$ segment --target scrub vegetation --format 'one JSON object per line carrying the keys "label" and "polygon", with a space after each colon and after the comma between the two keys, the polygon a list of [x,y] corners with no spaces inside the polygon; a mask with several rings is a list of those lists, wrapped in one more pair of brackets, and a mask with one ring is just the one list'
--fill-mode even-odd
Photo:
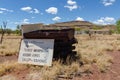
{"label": "scrub vegetation", "polygon": [[[54,60],[51,67],[43,66],[39,66],[24,64],[20,64],[16,61],[7,61],[7,60],[3,62],[0,61],[0,76],[1,76],[0,80],[4,80],[2,76],[6,74],[6,73],[10,73],[19,70],[17,71],[21,71],[24,69],[28,69],[29,71],[26,76],[26,80],[56,80],[61,77],[71,78],[75,76],[79,76],[83,74],[90,74],[92,71],[92,69],[91,69],[93,65],[96,65],[101,72],[106,72],[106,71],[112,63],[112,61],[113,57],[108,54],[108,52],[117,51],[115,50],[120,51],[120,36],[119,34],[105,35],[99,34],[94,34],[89,37],[89,35],[85,34],[81,35],[76,35],[78,42],[77,44],[74,44],[76,47],[75,51],[77,51],[77,55],[78,59],[70,64],[68,60],[66,64],[61,63],[61,60],[55,61]],[[14,36],[16,35],[8,36],[6,35],[3,40],[3,42],[0,46],[0,56],[7,56],[18,55],[19,51],[20,42],[21,40],[21,36]],[[7,78],[6,80],[8,80]]]}

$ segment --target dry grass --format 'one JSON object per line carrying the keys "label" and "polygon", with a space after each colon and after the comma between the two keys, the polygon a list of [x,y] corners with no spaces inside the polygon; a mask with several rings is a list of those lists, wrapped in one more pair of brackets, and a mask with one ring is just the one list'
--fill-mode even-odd
{"label": "dry grass", "polygon": [[7,62],[1,63],[0,64],[0,76],[4,75],[6,72],[10,72],[15,70],[16,68],[17,70],[23,68],[21,65],[14,61],[9,62],[8,60]]}
{"label": "dry grass", "polygon": [[[3,40],[2,44],[0,44],[0,55],[4,55],[9,56],[10,55],[14,55],[18,53],[21,39],[17,37],[20,37],[18,36],[14,37],[16,36],[8,37],[10,36],[5,36]],[[15,38],[16,38],[16,39],[15,40]]]}
{"label": "dry grass", "polygon": [[4,75],[6,76],[2,76],[0,79],[1,80],[17,80],[17,78],[15,76],[11,75]]}
{"label": "dry grass", "polygon": [[58,61],[54,61],[53,64],[53,66],[51,67],[43,66],[45,67],[38,67],[37,65],[37,69],[35,66],[34,69],[31,65],[32,69],[31,67],[31,72],[29,75],[28,73],[27,80],[35,80],[33,79],[42,80],[57,80],[59,76],[60,75],[64,75],[65,77],[69,77],[75,73],[76,71],[76,74],[79,70],[80,69],[79,64],[75,62],[70,65],[66,65],[62,64]]}
{"label": "dry grass", "polygon": [[[36,80],[34,79],[43,80],[56,80],[59,76],[57,75],[63,75],[67,77],[70,77],[71,75],[75,75],[79,73],[82,73],[91,71],[92,64],[93,64],[97,65],[98,69],[103,72],[106,71],[111,64],[112,62],[112,57],[106,52],[111,51],[119,50],[120,52],[120,38],[119,40],[120,35],[119,35],[113,34],[115,35],[92,35],[92,39],[91,37],[90,39],[88,35],[77,35],[76,37],[78,41],[78,44],[75,44],[76,48],[77,54],[79,57],[79,59],[71,64],[67,65],[66,64],[62,64],[58,61],[53,61],[53,65],[52,67],[48,67],[44,66],[45,67],[38,66],[24,65],[31,69],[31,71],[26,78],[28,80]],[[0,45],[0,55],[12,55],[18,53],[20,43],[20,39],[5,39],[2,45]],[[12,63],[4,62],[6,63],[1,63],[0,65],[0,75],[1,75],[7,71],[11,70],[19,65],[18,63]],[[82,61],[83,65],[81,67],[81,63]],[[1,67],[1,66],[5,66],[3,67]]]}
{"label": "dry grass", "polygon": [[116,40],[117,38],[115,39],[116,36],[111,35],[113,36],[111,36],[107,35],[109,36],[101,35],[96,35],[98,36],[94,35],[91,39],[87,36],[89,35],[83,35],[85,36],[80,35],[82,36],[76,36],[79,41],[77,42],[79,42],[78,45],[75,46],[77,46],[78,56],[80,56],[81,59],[80,59],[83,63],[84,64],[90,64],[88,65],[96,64],[101,71],[105,71],[106,70],[109,65],[110,67],[110,65],[112,61],[112,57],[108,54],[105,53],[108,51],[114,51],[116,48],[118,44],[115,44],[119,42],[120,42],[120,41]]}
{"label": "dry grass", "polygon": [[42,80],[41,77],[41,73],[39,72],[32,72],[34,73],[27,74],[26,79],[27,80]]}

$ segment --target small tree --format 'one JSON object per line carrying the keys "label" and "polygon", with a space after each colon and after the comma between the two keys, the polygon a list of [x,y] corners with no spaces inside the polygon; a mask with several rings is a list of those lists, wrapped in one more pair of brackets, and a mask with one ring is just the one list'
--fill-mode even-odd
{"label": "small tree", "polygon": [[3,21],[3,26],[1,25],[2,34],[1,35],[0,44],[2,44],[4,34],[6,29],[7,24],[8,23]]}
{"label": "small tree", "polygon": [[119,19],[116,23],[117,34],[118,33],[120,33],[120,21]]}
{"label": "small tree", "polygon": [[21,35],[21,32],[20,25],[17,25],[16,30],[14,32],[15,34],[20,35]]}

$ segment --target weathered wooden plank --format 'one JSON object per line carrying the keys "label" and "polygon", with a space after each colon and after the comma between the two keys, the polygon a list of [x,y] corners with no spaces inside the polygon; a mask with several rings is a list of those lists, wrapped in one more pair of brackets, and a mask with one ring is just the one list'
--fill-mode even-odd
{"label": "weathered wooden plank", "polygon": [[50,39],[63,40],[70,40],[74,38],[74,29],[63,29],[61,30],[39,30],[26,33],[23,34],[24,38],[31,39]]}

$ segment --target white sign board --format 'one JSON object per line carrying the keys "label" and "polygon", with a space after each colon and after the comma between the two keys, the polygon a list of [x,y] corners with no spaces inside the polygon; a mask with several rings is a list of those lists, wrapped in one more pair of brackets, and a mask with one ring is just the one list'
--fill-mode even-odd
{"label": "white sign board", "polygon": [[18,62],[21,63],[29,64],[40,65],[44,65],[51,66],[52,62],[53,53],[54,43],[54,39],[23,39],[21,43],[21,45],[19,53]]}

